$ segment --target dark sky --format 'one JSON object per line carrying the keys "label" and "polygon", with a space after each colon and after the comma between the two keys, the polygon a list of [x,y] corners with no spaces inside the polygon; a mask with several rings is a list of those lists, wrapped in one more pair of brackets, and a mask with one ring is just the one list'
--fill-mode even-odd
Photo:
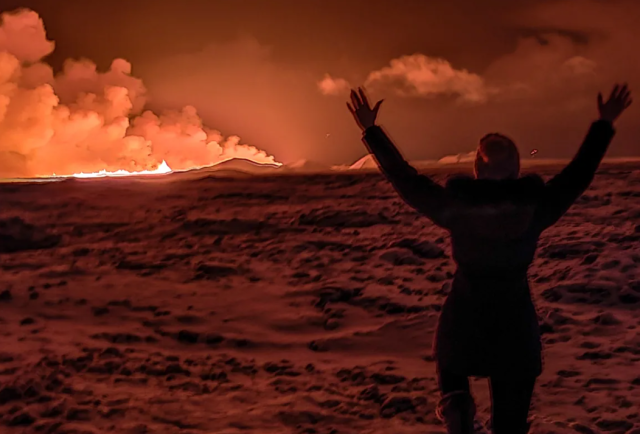
{"label": "dark sky", "polygon": [[274,60],[295,64],[310,65],[323,69],[345,58],[382,65],[390,59],[407,53],[422,52],[467,62],[472,66],[482,67],[494,56],[513,47],[518,29],[502,17],[519,8],[514,5],[534,4],[535,0],[514,1],[496,0],[475,1],[445,0],[426,1],[416,0],[325,0],[193,0],[182,1],[145,0],[104,2],[28,0],[17,1],[2,0],[3,11],[24,7],[35,10],[43,18],[49,37],[57,42],[57,51],[50,59],[57,66],[67,57],[86,56],[106,67],[114,57],[124,57],[136,64],[151,59],[200,50],[210,44],[229,42],[244,35],[252,35],[262,44],[274,47]]}
{"label": "dark sky", "polygon": [[[25,7],[38,11],[57,50],[47,59],[58,70],[67,58],[87,57],[106,69],[114,58],[122,57],[133,63],[133,74],[143,79],[150,93],[149,106],[155,110],[194,104],[208,125],[275,154],[282,161],[304,158],[331,163],[348,163],[364,154],[357,130],[344,104],[346,94],[322,95],[317,84],[326,73],[357,85],[401,56],[420,54],[426,59],[441,58],[449,62],[453,71],[465,70],[484,81],[483,88],[494,89],[486,100],[464,105],[457,98],[469,85],[436,76],[445,88],[417,91],[412,87],[411,95],[399,95],[397,90],[415,78],[387,76],[372,91],[372,97],[385,97],[380,119],[409,158],[433,158],[473,150],[478,138],[488,131],[499,130],[515,138],[525,148],[539,147],[541,157],[570,157],[596,114],[595,103],[597,90],[608,90],[614,80],[628,80],[632,86],[640,77],[639,45],[640,2],[633,0],[323,0],[186,0],[182,1],[152,0],[113,1],[59,0],[0,0],[0,11]],[[640,131],[640,110],[633,106],[619,125],[620,133],[610,155],[640,155],[636,139]]]}

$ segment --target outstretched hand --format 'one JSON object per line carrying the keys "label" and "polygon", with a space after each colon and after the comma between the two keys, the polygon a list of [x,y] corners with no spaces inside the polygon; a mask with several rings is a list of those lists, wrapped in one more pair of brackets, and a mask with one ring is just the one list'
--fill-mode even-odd
{"label": "outstretched hand", "polygon": [[628,88],[627,84],[621,85],[616,84],[606,102],[603,101],[602,93],[598,93],[598,108],[601,120],[605,120],[612,123],[630,106],[632,102],[630,90]]}
{"label": "outstretched hand", "polygon": [[370,127],[374,126],[381,103],[382,104],[383,100],[378,101],[372,109],[362,88],[358,88],[358,91],[352,90],[351,93],[351,103],[347,102],[347,106],[359,126],[363,131]]}

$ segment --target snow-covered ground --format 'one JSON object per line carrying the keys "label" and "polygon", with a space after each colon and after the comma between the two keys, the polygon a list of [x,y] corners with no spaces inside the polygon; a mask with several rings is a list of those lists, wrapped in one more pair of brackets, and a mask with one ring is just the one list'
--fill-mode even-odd
{"label": "snow-covered ground", "polygon": [[[379,174],[354,171],[314,176],[293,175],[228,177],[204,171],[156,178],[68,180],[52,183],[0,184],[0,235],[0,432],[10,434],[38,432],[75,433],[428,433],[444,432],[434,413],[438,395],[430,349],[435,323],[454,269],[447,235],[405,205]],[[591,188],[556,226],[545,233],[530,275],[544,332],[546,370],[538,383],[532,412],[535,418],[532,433],[640,432],[640,164],[604,165]],[[488,417],[488,392],[484,380],[473,382],[482,417]],[[431,171],[439,182],[465,166],[452,166]],[[546,177],[558,169],[544,166],[541,171]],[[229,175],[240,169],[229,164]]]}

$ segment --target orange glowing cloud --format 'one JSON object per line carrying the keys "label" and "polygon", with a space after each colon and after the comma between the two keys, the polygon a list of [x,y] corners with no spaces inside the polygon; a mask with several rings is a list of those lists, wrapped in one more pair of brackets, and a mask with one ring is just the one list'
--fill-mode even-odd
{"label": "orange glowing cloud", "polygon": [[320,91],[323,95],[329,95],[334,96],[343,95],[350,91],[351,85],[347,80],[340,78],[335,79],[330,74],[325,74],[324,78],[318,83],[318,87]]}
{"label": "orange glowing cloud", "polygon": [[34,11],[22,10],[0,15],[0,177],[27,177],[124,170],[131,172],[157,171],[164,161],[173,171],[213,165],[232,158],[243,158],[266,164],[277,164],[273,157],[254,147],[242,144],[237,136],[224,137],[217,131],[205,128],[194,107],[186,107],[180,111],[157,114],[144,110],[147,90],[141,80],[131,75],[132,65],[122,59],[115,59],[108,71],[100,72],[93,63],[87,60],[68,60],[61,73],[54,75],[52,68],[40,60],[54,49],[54,43],[47,40],[43,21]]}
{"label": "orange glowing cloud", "polygon": [[[429,97],[437,95],[455,95],[459,101],[475,103],[486,101],[489,91],[485,84],[484,79],[478,75],[462,69],[455,69],[448,61],[438,58],[434,58],[421,54],[414,54],[391,60],[390,65],[369,73],[364,83],[368,90],[390,93],[403,97]],[[344,95],[351,87],[349,82],[342,78],[335,78],[326,73],[324,78],[316,84],[323,95],[337,96]]]}
{"label": "orange glowing cloud", "polygon": [[463,69],[455,69],[448,61],[438,58],[434,58],[421,54],[416,54],[392,60],[388,66],[370,73],[364,85],[371,89],[391,89],[400,96],[419,96],[423,97],[444,94],[454,95],[462,101],[471,102],[484,102],[487,98],[487,90],[483,78],[478,75]]}
{"label": "orange glowing cloud", "polygon": [[[514,51],[497,59],[481,74],[455,67],[445,59],[432,57],[422,54],[407,55],[391,60],[389,65],[369,73],[363,83],[372,92],[397,96],[427,98],[440,95],[453,96],[459,103],[474,104],[525,98],[547,97],[550,93],[565,98],[570,94],[574,95],[597,82],[599,78],[599,64],[581,51],[579,47],[565,36],[553,32],[533,37],[520,38]],[[317,85],[323,95],[343,95],[349,83],[341,78],[335,78],[327,74]]]}

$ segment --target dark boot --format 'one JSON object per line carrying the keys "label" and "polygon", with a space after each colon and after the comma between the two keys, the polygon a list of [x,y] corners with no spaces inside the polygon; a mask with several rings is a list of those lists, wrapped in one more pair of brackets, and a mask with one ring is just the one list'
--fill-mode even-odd
{"label": "dark boot", "polygon": [[496,430],[492,425],[492,434],[528,434],[532,423],[528,420],[525,424],[521,424],[515,428],[514,426],[508,427],[503,427],[503,429],[498,428],[500,429]]}
{"label": "dark boot", "polygon": [[438,405],[436,412],[437,417],[445,424],[448,434],[474,434],[474,420],[476,412],[476,407],[473,398],[469,392],[454,392],[443,396]]}

